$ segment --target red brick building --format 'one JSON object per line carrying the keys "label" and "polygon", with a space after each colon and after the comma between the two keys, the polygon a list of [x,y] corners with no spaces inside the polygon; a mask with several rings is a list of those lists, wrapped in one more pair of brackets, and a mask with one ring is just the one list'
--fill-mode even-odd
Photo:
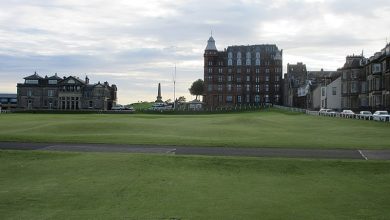
{"label": "red brick building", "polygon": [[204,55],[204,93],[203,100],[208,107],[225,106],[248,105],[260,105],[266,103],[281,104],[282,100],[282,55],[283,51],[278,49],[277,45],[259,45],[237,46],[230,46],[222,51],[217,50],[213,37],[210,37]]}

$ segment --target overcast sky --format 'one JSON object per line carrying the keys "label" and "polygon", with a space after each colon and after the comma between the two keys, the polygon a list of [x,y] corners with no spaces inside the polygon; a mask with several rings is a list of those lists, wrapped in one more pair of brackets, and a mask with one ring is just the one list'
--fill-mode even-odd
{"label": "overcast sky", "polygon": [[73,75],[82,78],[87,74],[92,82],[105,81],[118,86],[119,102],[123,104],[140,101],[155,101],[157,93],[157,84],[161,81],[163,100],[173,98],[173,75],[175,62],[177,66],[177,96],[185,95],[188,99],[193,99],[188,90],[192,82],[199,78],[203,78],[203,53],[212,29],[217,48],[221,50],[230,45],[266,44],[276,44],[280,49],[284,49],[283,60],[285,69],[288,63],[304,62],[309,70],[335,70],[343,65],[346,54],[359,54],[364,50],[365,56],[369,56],[385,47],[387,37],[390,41],[390,0],[243,0],[239,1],[217,0],[192,0],[188,1],[168,0],[147,0],[139,1],[117,0],[108,1],[98,0],[0,0],[0,92],[16,93],[16,83],[23,82],[23,77],[30,75],[37,71],[41,76],[52,75],[57,72],[60,76]]}

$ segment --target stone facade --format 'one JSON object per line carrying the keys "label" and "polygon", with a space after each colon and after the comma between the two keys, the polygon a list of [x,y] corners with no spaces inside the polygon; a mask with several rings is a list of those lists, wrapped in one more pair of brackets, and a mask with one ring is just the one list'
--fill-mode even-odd
{"label": "stone facade", "polygon": [[260,105],[265,103],[282,104],[282,55],[283,51],[278,49],[277,45],[261,45],[239,46],[230,46],[223,51],[217,51],[213,37],[210,37],[204,55],[204,91],[203,102],[209,107],[244,105]]}
{"label": "stone facade", "polygon": [[37,73],[24,78],[26,82],[17,84],[17,93],[18,109],[37,109],[35,110],[44,109],[69,110],[91,109],[100,110],[110,110],[112,106],[116,106],[117,96],[117,88],[114,84],[110,86],[108,82],[93,84],[89,84],[89,79],[81,80],[80,78],[72,76],[60,78],[56,75],[49,77],[41,77]]}
{"label": "stone facade", "polygon": [[342,92],[341,107],[344,109],[349,109],[357,111],[360,109],[367,109],[368,105],[366,76],[364,72],[364,67],[366,60],[363,56],[358,56],[352,55],[354,56],[347,56],[346,61],[343,67],[337,70],[340,72],[342,81]]}
{"label": "stone facade", "polygon": [[368,93],[367,91],[369,109],[373,110],[390,110],[390,44],[387,44],[386,47],[379,52],[375,53],[375,55],[369,58],[364,66],[365,74],[367,81]]}

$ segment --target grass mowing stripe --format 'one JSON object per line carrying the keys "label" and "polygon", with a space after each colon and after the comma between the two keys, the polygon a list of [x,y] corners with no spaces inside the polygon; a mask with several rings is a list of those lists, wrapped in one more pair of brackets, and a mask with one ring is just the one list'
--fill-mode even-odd
{"label": "grass mowing stripe", "polygon": [[98,219],[215,219],[386,219],[390,214],[390,191],[388,187],[390,183],[389,162],[379,161],[359,161],[270,159],[217,157],[142,155],[125,154],[40,152],[0,151],[0,219]]}
{"label": "grass mowing stripe", "polygon": [[97,143],[128,144],[171,145],[206,146],[249,147],[318,148],[386,149],[390,147],[390,123],[380,123],[372,121],[367,121],[308,116],[301,114],[292,114],[279,111],[264,111],[251,113],[211,115],[170,115],[148,114],[117,115],[39,114],[9,114],[0,116],[0,123],[8,125],[0,127],[0,141],[41,142]]}

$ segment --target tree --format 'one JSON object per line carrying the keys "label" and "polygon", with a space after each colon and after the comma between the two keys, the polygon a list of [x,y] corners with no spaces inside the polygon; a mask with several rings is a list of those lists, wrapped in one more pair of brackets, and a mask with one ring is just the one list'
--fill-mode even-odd
{"label": "tree", "polygon": [[196,97],[196,101],[198,98],[198,96],[202,95],[204,90],[204,81],[201,79],[197,79],[199,80],[194,81],[189,89],[189,90],[191,94],[191,95],[195,95]]}
{"label": "tree", "polygon": [[181,103],[186,102],[186,98],[184,96],[180,96],[177,100],[178,103]]}

